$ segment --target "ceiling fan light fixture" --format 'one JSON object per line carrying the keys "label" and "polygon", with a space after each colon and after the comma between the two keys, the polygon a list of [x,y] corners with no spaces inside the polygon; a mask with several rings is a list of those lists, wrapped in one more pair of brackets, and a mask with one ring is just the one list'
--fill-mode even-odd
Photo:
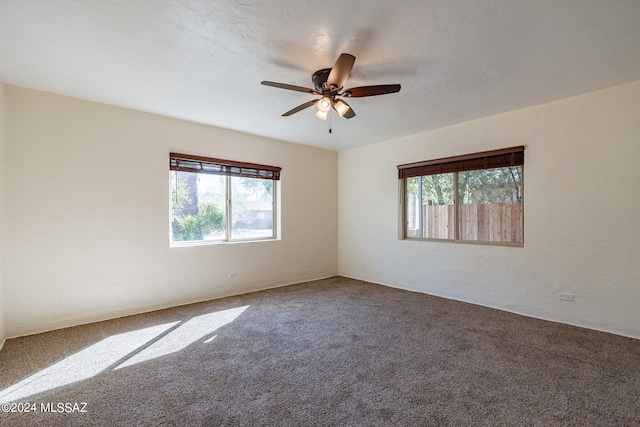
{"label": "ceiling fan light fixture", "polygon": [[349,110],[350,107],[343,101],[339,99],[337,99],[333,105],[340,117],[343,117],[345,113]]}
{"label": "ceiling fan light fixture", "polygon": [[324,68],[317,71],[311,76],[315,89],[263,80],[260,84],[272,87],[316,95],[321,97],[306,102],[286,112],[281,116],[288,117],[314,105],[318,108],[315,115],[320,119],[328,122],[331,109],[335,110],[339,116],[349,120],[357,115],[345,100],[336,97],[349,98],[367,97],[395,93],[400,91],[401,84],[393,84],[361,86],[343,90],[344,85],[351,73],[356,57],[347,53],[342,52],[332,68]]}
{"label": "ceiling fan light fixture", "polygon": [[318,111],[321,112],[328,113],[331,108],[332,103],[330,98],[325,96],[318,103]]}
{"label": "ceiling fan light fixture", "polygon": [[317,117],[322,120],[327,120],[328,118],[328,111],[321,111],[320,109],[315,113],[316,117]]}

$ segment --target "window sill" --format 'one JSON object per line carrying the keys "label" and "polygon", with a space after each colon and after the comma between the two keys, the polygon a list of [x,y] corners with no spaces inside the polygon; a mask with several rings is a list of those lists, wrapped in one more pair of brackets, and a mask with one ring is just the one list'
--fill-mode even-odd
{"label": "window sill", "polygon": [[225,245],[234,244],[255,243],[281,241],[281,238],[266,238],[262,239],[257,239],[235,240],[214,240],[196,241],[174,242],[170,242],[169,248],[173,248],[187,247],[204,246]]}
{"label": "window sill", "polygon": [[470,245],[491,246],[513,247],[520,248],[524,248],[524,242],[518,242],[514,243],[510,242],[504,242],[482,241],[461,240],[445,239],[421,238],[416,238],[406,237],[398,239],[400,240],[418,242],[430,242],[443,243],[466,244]]}

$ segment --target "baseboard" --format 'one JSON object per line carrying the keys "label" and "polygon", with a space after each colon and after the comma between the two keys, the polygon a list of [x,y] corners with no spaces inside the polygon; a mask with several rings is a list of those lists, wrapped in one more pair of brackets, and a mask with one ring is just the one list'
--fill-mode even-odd
{"label": "baseboard", "polygon": [[640,334],[632,334],[623,332],[615,329],[602,326],[597,327],[593,325],[576,322],[570,322],[550,317],[551,316],[543,316],[520,310],[511,309],[499,306],[482,303],[468,299],[458,298],[448,295],[436,293],[426,292],[422,290],[414,288],[380,282],[369,278],[363,278],[350,275],[339,274],[339,276],[370,283],[377,285],[413,292],[420,293],[437,297],[461,302],[510,313],[530,318],[563,324],[576,327],[620,336],[640,340]]}
{"label": "baseboard", "polygon": [[14,331],[5,339],[11,339],[26,336],[49,332],[56,330],[62,329],[121,318],[131,316],[148,313],[160,310],[225,298],[257,292],[319,280],[337,276],[333,274],[315,278],[302,279],[301,281],[288,282],[280,284],[266,284],[259,286],[244,289],[240,292],[231,292],[222,294],[215,296],[183,300],[179,300],[163,304],[154,305],[145,307],[139,307],[99,314],[94,316],[69,319],[53,324],[51,324],[49,328],[35,329],[24,331]]}

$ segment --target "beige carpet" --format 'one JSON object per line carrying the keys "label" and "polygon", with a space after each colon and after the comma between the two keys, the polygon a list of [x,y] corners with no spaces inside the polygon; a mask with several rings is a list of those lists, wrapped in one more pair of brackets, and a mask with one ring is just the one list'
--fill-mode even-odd
{"label": "beige carpet", "polygon": [[0,353],[0,401],[5,409],[24,412],[0,412],[0,424],[9,426],[56,425],[146,426],[169,425],[192,426],[409,426],[421,425],[554,426],[640,426],[640,341],[551,322],[542,321],[487,308],[338,277],[328,279],[9,340]]}

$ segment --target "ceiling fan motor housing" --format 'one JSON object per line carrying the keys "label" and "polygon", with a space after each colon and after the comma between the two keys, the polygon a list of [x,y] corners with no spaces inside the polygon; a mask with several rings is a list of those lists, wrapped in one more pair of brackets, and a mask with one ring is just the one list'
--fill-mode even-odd
{"label": "ceiling fan motor housing", "polygon": [[325,84],[327,81],[330,73],[332,69],[330,68],[327,68],[316,71],[312,76],[312,81],[316,90],[321,93],[323,93],[329,89]]}

